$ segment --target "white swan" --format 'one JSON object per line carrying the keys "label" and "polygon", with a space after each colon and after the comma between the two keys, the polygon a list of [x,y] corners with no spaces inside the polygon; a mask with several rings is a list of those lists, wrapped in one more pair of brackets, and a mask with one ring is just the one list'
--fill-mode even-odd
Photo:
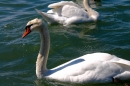
{"label": "white swan", "polygon": [[52,8],[52,10],[50,10],[46,13],[47,12],[40,12],[40,11],[36,9],[39,14],[49,23],[51,24],[58,23],[65,25],[75,24],[80,23],[91,22],[96,21],[101,18],[100,17],[100,16],[98,12],[92,9],[89,5],[89,0],[83,0],[83,2],[84,6],[87,11],[87,12],[82,8],[78,5],[71,1],[63,1],[56,3],[51,4],[47,7]]}
{"label": "white swan", "polygon": [[63,64],[52,69],[47,69],[46,65],[47,63],[48,56],[50,45],[50,37],[48,29],[44,22],[43,23],[41,19],[37,19],[37,18],[32,20],[27,23],[26,29],[22,37],[23,38],[27,35],[32,31],[36,30],[39,31],[41,39],[41,44],[39,52],[36,63],[36,74],[39,79],[44,78],[52,79],[64,82],[79,83],[95,83],[112,82],[113,80],[113,78],[123,80],[130,79],[130,61],[116,57],[116,56],[105,53],[94,53],[85,55],[72,60]]}

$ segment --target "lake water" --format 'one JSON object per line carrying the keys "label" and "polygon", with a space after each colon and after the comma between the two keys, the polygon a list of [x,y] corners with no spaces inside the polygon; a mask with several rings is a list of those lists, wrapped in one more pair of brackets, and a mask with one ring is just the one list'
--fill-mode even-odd
{"label": "lake water", "polygon": [[[124,59],[130,60],[130,0],[102,0],[102,5],[94,8],[97,11],[102,15],[102,20],[95,23],[89,23],[85,24],[73,25],[66,27],[65,27],[61,25],[48,25],[51,37],[51,46],[49,55],[48,64],[47,63],[48,68],[52,68],[70,60],[83,55],[86,54],[97,52],[104,52],[116,55],[117,56]],[[42,80],[38,80],[35,73],[35,63],[36,59],[39,49],[40,40],[39,38],[39,34],[33,33],[29,35],[24,39],[21,38],[22,34],[23,34],[26,23],[30,20],[36,18],[43,18],[39,15],[37,13],[34,9],[36,8],[42,11],[46,11],[48,10],[47,6],[52,3],[60,1],[61,0],[0,0],[0,10],[1,8],[0,15],[0,86],[74,86],[70,84],[53,81],[47,80],[46,79]],[[121,86],[123,85],[111,83],[105,83],[103,84],[87,84],[87,86]],[[74,85],[75,86],[80,86],[83,84],[77,84],[79,85]],[[75,0],[75,2],[77,1],[79,0]]]}

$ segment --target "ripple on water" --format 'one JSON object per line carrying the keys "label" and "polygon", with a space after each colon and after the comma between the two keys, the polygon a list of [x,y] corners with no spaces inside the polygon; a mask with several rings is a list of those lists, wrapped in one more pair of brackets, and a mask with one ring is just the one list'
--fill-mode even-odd
{"label": "ripple on water", "polygon": [[[130,5],[130,1],[128,0],[106,0],[104,1],[102,0],[102,6],[97,7],[93,8],[98,11],[102,16],[102,20],[95,23],[84,24],[74,25],[67,27],[65,27],[61,25],[48,25],[51,37],[51,47],[48,62],[48,68],[52,68],[65,62],[70,60],[88,53],[99,52],[105,52],[116,55],[122,58],[129,59],[130,45],[130,29],[129,31],[130,23],[130,9],[129,11]],[[38,17],[38,18],[42,18],[34,9],[36,8],[42,11],[46,11],[50,8],[47,8],[48,4],[59,1],[61,0],[49,0],[51,1],[45,0],[27,0],[20,0],[22,1],[16,0],[1,0],[0,3],[0,20],[1,24],[0,29],[0,66],[0,85],[5,86],[14,85],[12,86],[17,86],[21,85],[26,86],[31,86],[35,84],[45,85],[49,86],[56,85],[61,85],[66,86],[66,82],[65,84],[58,82],[54,82],[47,80],[42,80],[40,84],[40,81],[36,80],[35,67],[35,63],[39,47],[40,42],[39,35],[35,33],[30,34],[24,39],[21,38],[22,35],[27,22],[32,19]],[[104,85],[107,86],[116,86],[116,84],[110,83],[111,84],[106,84]],[[95,86],[100,86],[105,84],[95,84],[97,85]],[[80,85],[75,85],[78,86],[82,86]],[[90,86],[92,86],[91,83]]]}

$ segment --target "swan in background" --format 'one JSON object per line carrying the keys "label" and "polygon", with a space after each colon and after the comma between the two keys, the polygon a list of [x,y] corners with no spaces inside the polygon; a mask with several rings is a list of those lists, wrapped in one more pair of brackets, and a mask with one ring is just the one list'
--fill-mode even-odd
{"label": "swan in background", "polygon": [[[80,23],[91,22],[98,21],[96,20],[100,19],[100,17],[99,13],[91,8],[89,4],[89,0],[83,0],[83,2],[85,9],[81,8],[80,6],[75,3],[71,1],[63,1],[51,4],[48,7],[53,9],[49,10],[46,14],[46,12],[42,12],[36,9],[36,10],[49,24],[53,24],[58,23],[63,24],[65,26],[67,25]],[[87,11],[84,10],[86,9]]]}
{"label": "swan in background", "polygon": [[50,79],[52,79],[64,82],[75,83],[98,83],[111,82],[121,80],[125,80],[130,79],[130,61],[116,57],[116,56],[108,54],[109,53],[97,53],[87,54],[72,60],[60,65],[56,67],[51,69],[47,69],[46,64],[47,66],[47,62],[50,46],[50,37],[48,29],[45,23],[40,19],[37,19],[37,18],[28,22],[25,29],[26,29],[22,36],[22,38],[23,38],[33,31],[38,31],[40,34],[41,41],[40,48],[37,58],[36,65],[36,74],[39,79],[45,78]]}

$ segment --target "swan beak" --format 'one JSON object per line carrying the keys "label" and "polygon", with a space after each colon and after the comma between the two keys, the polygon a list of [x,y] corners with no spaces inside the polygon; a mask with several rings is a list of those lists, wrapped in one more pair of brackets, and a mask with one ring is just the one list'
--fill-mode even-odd
{"label": "swan beak", "polygon": [[25,31],[22,36],[22,38],[23,38],[28,35],[31,31],[29,27],[27,26],[26,25]]}

